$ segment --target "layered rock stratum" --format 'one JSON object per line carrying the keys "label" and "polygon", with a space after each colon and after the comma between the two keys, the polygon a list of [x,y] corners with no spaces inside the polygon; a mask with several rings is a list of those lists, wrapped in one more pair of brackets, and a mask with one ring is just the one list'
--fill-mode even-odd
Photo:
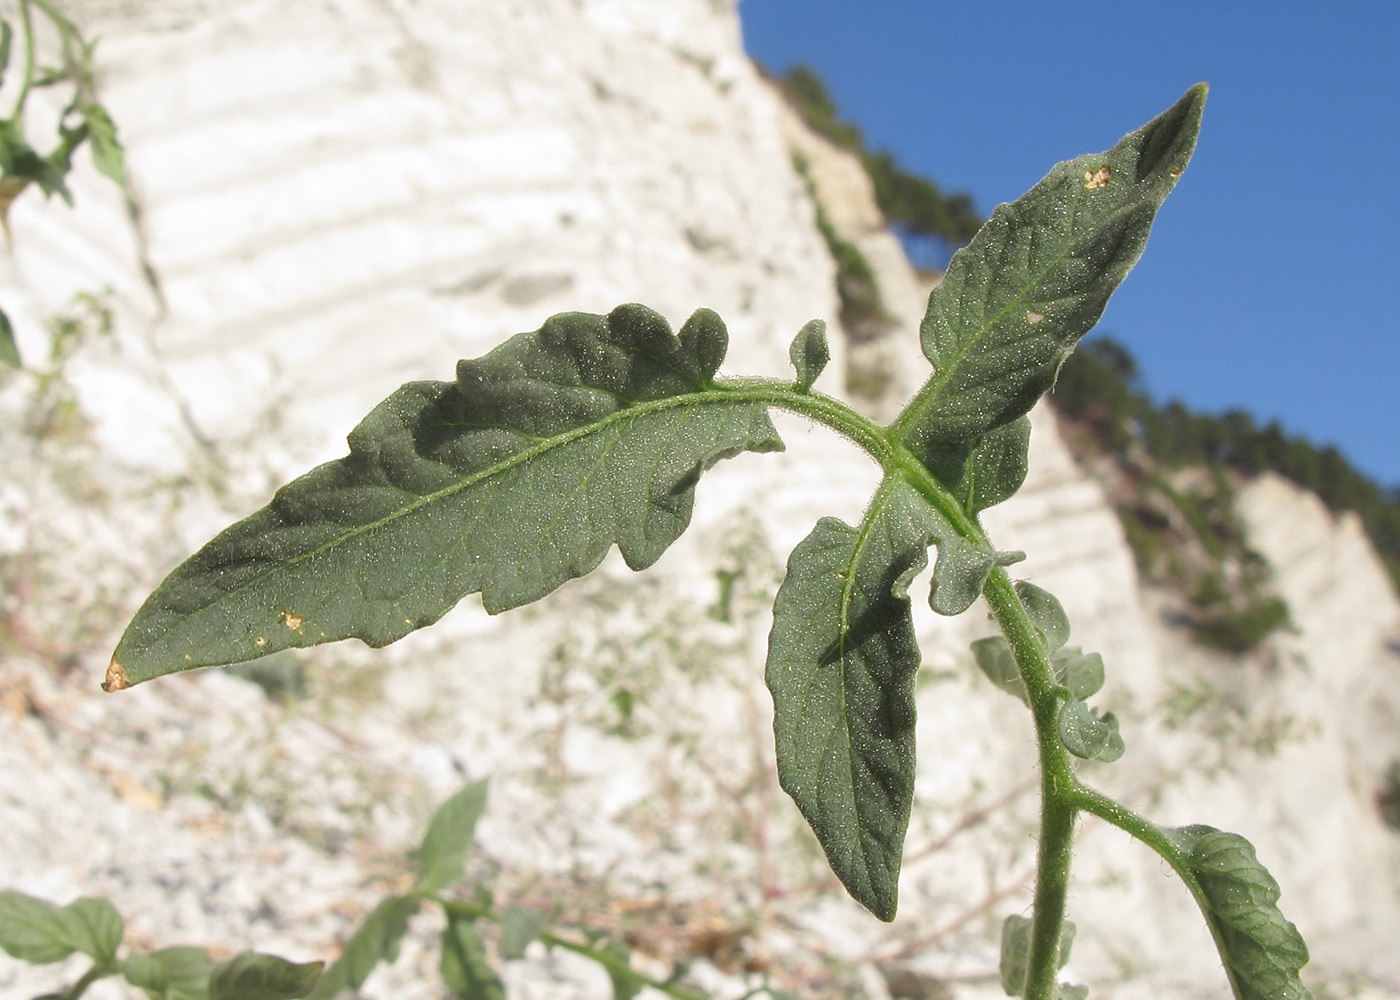
{"label": "layered rock stratum", "polygon": [[[345,432],[401,381],[451,377],[452,365],[558,313],[644,301],[678,324],[701,305],[719,311],[731,328],[728,373],[783,374],[788,340],[810,318],[836,319],[834,273],[793,148],[808,158],[815,196],[874,263],[891,311],[887,330],[857,360],[887,359],[893,402],[917,382],[921,283],[882,228],[853,159],[801,129],[743,53],[736,9],[728,0],[374,0],[246,2],[73,0],[68,11],[95,36],[103,91],[126,144],[140,215],[79,157],[72,210],[29,193],[15,205],[0,292],[33,369],[43,369],[53,316],[76,316],[81,341],[54,396],[29,372],[0,387],[0,563],[5,585],[0,653],[0,884],[56,900],[107,894],[128,918],[127,944],[142,949],[183,942],[326,959],[379,897],[404,886],[403,861],[435,805],[467,780],[490,776],[492,796],[468,867],[505,901],[562,910],[562,921],[630,936],[641,962],[689,961],[698,986],[734,998],[763,981],[809,996],[884,995],[921,983],[922,996],[995,997],[1000,920],[1027,910],[1034,843],[1033,743],[1024,710],[976,675],[966,642],[991,630],[978,608],[951,622],[920,610],[919,780],[898,920],[882,925],[843,896],[773,773],[770,703],[761,683],[768,606],[787,552],[823,514],[857,519],[876,475],[851,448],[796,420],[779,423],[789,451],[728,461],[701,481],[694,526],[652,572],[636,577],[616,561],[537,606],[491,618],[470,598],[437,626],[380,652],[344,644],[281,658],[258,674],[203,671],[104,696],[97,686],[121,626],[163,574],[223,525],[263,504],[277,482],[343,451]],[[1073,461],[1049,412],[1037,411],[1027,487],[985,519],[998,544],[1030,553],[1017,572],[1061,596],[1080,644],[1103,652],[1129,754],[1085,775],[1166,824],[1205,822],[1247,835],[1283,887],[1282,904],[1314,951],[1304,977],[1319,996],[1393,996],[1400,990],[1398,840],[1376,807],[1388,766],[1400,753],[1400,607],[1359,525],[1273,476],[1247,486],[1239,508],[1292,613],[1292,629],[1244,657],[1201,649],[1171,617],[1171,597],[1140,580],[1104,488]],[[1111,829],[1085,821],[1070,910],[1080,929],[1067,977],[1112,998],[1224,996],[1228,988],[1198,911],[1160,863]],[[599,970],[538,948],[503,966],[513,996],[605,997],[610,985]],[[433,916],[416,920],[400,960],[366,983],[365,997],[438,997]],[[59,974],[0,958],[0,992],[23,997],[57,985]],[[841,396],[847,353],[838,335],[836,359],[817,387]]]}

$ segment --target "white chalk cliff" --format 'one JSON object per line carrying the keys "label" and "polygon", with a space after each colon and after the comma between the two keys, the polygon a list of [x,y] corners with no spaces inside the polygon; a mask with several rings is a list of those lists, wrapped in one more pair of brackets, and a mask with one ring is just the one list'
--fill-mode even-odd
{"label": "white chalk cliff", "polygon": [[[619,560],[535,606],[491,619],[471,597],[438,625],[379,652],[347,643],[282,658],[285,700],[225,671],[201,671],[105,696],[96,687],[122,625],[164,573],[222,526],[260,506],[277,483],[344,450],[344,434],[402,381],[451,378],[454,365],[557,313],[643,301],[679,325],[695,307],[713,307],[730,325],[729,373],[783,375],[788,341],[813,316],[835,321],[834,271],[791,149],[801,148],[833,220],[870,255],[897,324],[880,343],[904,392],[919,382],[920,283],[882,230],[853,160],[800,127],[744,55],[732,0],[80,0],[68,12],[96,37],[103,95],[119,125],[141,210],[138,232],[117,193],[79,154],[73,210],[29,192],[11,210],[12,251],[0,269],[0,297],[31,366],[43,368],[50,316],[73,313],[76,293],[95,294],[112,309],[112,334],[88,333],[67,369],[75,406],[37,420],[33,374],[6,375],[0,396],[0,884],[57,900],[107,894],[128,919],[127,944],[142,949],[184,942],[326,959],[377,899],[404,886],[401,861],[436,804],[468,779],[492,776],[491,798],[469,866],[506,901],[565,908],[563,920],[629,934],[642,962],[686,959],[699,986],[733,998],[762,980],[812,996],[902,993],[916,971],[925,997],[995,997],[1000,920],[1028,907],[1034,831],[1033,743],[1026,711],[977,675],[966,642],[991,631],[978,608],[951,622],[918,610],[926,658],[919,686],[919,779],[898,920],[882,925],[843,896],[773,774],[770,704],[761,681],[769,599],[787,553],[822,515],[858,518],[876,474],[850,446],[796,420],[778,422],[789,451],[725,462],[701,481],[693,527],[651,573],[631,575]],[[1319,995],[1381,997],[1400,992],[1400,835],[1383,824],[1375,799],[1400,748],[1400,606],[1359,525],[1277,478],[1262,477],[1240,497],[1251,543],[1270,563],[1295,627],[1244,658],[1204,650],[1165,618],[1166,596],[1141,583],[1104,489],[1074,463],[1049,412],[1036,411],[1028,484],[985,518],[996,543],[1030,553],[1015,571],[1058,594],[1079,644],[1103,652],[1128,754],[1085,775],[1163,824],[1207,823],[1248,836],[1283,888],[1282,906],[1313,948],[1304,978]],[[1229,988],[1189,895],[1148,851],[1091,818],[1083,822],[1069,913],[1080,929],[1066,976],[1112,998],[1224,996]],[[511,995],[605,997],[611,988],[597,968],[536,950],[503,966]],[[400,961],[370,978],[365,997],[438,997],[434,917],[416,920]],[[0,994],[29,996],[59,980],[0,954]],[[846,357],[841,336],[818,388],[841,396]]]}

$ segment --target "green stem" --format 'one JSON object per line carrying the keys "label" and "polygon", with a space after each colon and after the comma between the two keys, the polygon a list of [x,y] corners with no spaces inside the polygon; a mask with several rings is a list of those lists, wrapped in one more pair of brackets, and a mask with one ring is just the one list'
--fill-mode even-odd
{"label": "green stem", "polygon": [[[1041,825],[1028,974],[1024,996],[1028,1000],[1052,1000],[1056,995],[1060,940],[1064,920],[1072,856],[1073,834],[1078,808],[1072,759],[1058,736],[1058,716],[1061,698],[1043,641],[1029,619],[1005,570],[995,569],[982,591],[1010,646],[1027,691],[1036,730],[1041,766],[1042,794]],[[814,393],[797,391],[791,384],[772,379],[732,379],[715,385],[749,399],[814,419],[848,438],[873,456],[886,475],[903,475],[954,527],[961,536],[980,545],[988,545],[982,528],[903,443],[905,423],[901,420],[887,428],[880,427],[836,400]]]}
{"label": "green stem", "polygon": [[806,417],[820,423],[851,441],[868,453],[881,467],[886,475],[902,474],[943,517],[956,527],[961,536],[983,545],[986,539],[979,525],[903,444],[888,431],[838,400],[813,392],[800,392],[789,382],[771,378],[751,377],[718,380],[713,387],[745,399]]}
{"label": "green stem", "polygon": [[1072,857],[1073,831],[1077,815],[1076,784],[1071,757],[1060,740],[1057,726],[1060,701],[1049,659],[1040,636],[1030,621],[1005,570],[997,569],[990,575],[983,593],[1011,648],[1026,689],[1035,724],[1040,755],[1042,790],[1041,824],[1028,973],[1024,997],[1028,1000],[1053,1000],[1056,993],[1060,942],[1063,927]]}
{"label": "green stem", "polygon": [[[596,963],[610,973],[631,979],[642,985],[659,991],[679,1000],[707,1000],[706,995],[683,987],[673,982],[658,980],[632,968],[628,960],[617,954],[563,938],[548,930],[541,930],[537,938],[547,946],[571,951]],[[450,899],[436,895],[427,895],[425,898],[440,905],[450,915],[499,924],[501,917],[490,907],[472,902]]]}
{"label": "green stem", "polygon": [[89,986],[101,979],[114,974],[118,971],[116,966],[106,963],[94,965],[64,993],[58,995],[58,1000],[78,1000],[85,992]]}

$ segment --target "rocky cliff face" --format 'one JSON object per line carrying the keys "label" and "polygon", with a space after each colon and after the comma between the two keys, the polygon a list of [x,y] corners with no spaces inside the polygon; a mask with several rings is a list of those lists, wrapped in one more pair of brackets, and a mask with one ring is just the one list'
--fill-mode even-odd
{"label": "rocky cliff face", "polygon": [[[854,163],[797,127],[743,56],[733,5],[712,0],[346,0],[336,3],[84,2],[71,12],[97,36],[106,98],[122,130],[143,212],[137,229],[105,182],[80,167],[74,212],[28,195],[13,208],[14,249],[0,289],[28,359],[44,358],[46,317],[73,313],[76,292],[98,295],[54,399],[25,375],[2,386],[0,540],[5,586],[0,743],[0,883],[56,899],[108,893],[128,916],[133,946],[194,942],[323,958],[390,886],[431,807],[467,778],[494,779],[473,872],[494,875],[498,895],[630,935],[640,953],[692,961],[702,986],[736,996],[761,973],[816,994],[887,991],[910,968],[953,997],[995,996],[998,925],[1028,903],[1035,809],[1030,734],[1022,708],[976,676],[965,643],[989,630],[976,610],[954,621],[921,616],[920,777],[899,920],[882,926],[842,897],[773,777],[769,703],[760,683],[767,605],[787,552],[823,514],[857,518],[876,477],[854,453],[795,420],[780,424],[789,452],[726,462],[701,484],[694,527],[652,573],[636,577],[616,563],[534,608],[489,619],[471,599],[436,627],[379,652],[341,645],[281,659],[253,678],[212,670],[105,697],[95,689],[120,625],[165,571],[222,525],[262,504],[274,483],[342,450],[344,433],[403,380],[450,377],[452,365],[557,312],[643,300],[679,324],[694,307],[714,307],[731,325],[730,372],[783,373],[788,339],[808,318],[836,316],[833,273],[791,146],[807,155],[818,197],[875,264],[892,319],[873,351],[892,362],[896,394],[917,384],[918,280],[877,225]],[[1250,533],[1293,611],[1294,632],[1241,659],[1203,651],[1163,617],[1164,596],[1140,584],[1104,491],[1073,463],[1048,413],[1036,412],[1030,478],[1022,494],[986,517],[994,538],[1031,556],[1017,571],[1062,597],[1082,645],[1104,653],[1129,755],[1085,774],[1164,823],[1207,822],[1248,835],[1283,886],[1285,910],[1314,946],[1309,981],[1337,995],[1385,995],[1400,979],[1389,939],[1400,924],[1397,836],[1381,824],[1374,797],[1399,746],[1400,611],[1358,527],[1275,479],[1260,480],[1241,498]],[[1226,986],[1192,902],[1144,851],[1088,821],[1071,913],[1081,926],[1070,975],[1113,997],[1222,995]],[[523,996],[608,994],[597,970],[534,954],[507,966],[508,984]],[[432,923],[418,923],[399,965],[375,974],[366,996],[434,997]],[[0,987],[19,992],[51,981],[0,958]],[[819,387],[841,394],[841,350]]]}

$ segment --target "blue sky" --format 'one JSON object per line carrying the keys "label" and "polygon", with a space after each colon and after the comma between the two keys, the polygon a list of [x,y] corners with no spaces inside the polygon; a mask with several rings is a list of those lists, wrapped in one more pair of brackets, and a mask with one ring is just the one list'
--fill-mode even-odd
{"label": "blue sky", "polygon": [[1211,84],[1200,143],[1191,167],[1158,216],[1145,256],[1110,304],[1097,330],[1111,332],[1131,348],[1155,399],[1178,398],[1197,410],[1247,409],[1262,423],[1277,418],[1288,432],[1338,446],[1354,464],[1385,484],[1400,486],[1400,1],[1234,2],[1182,0],[1169,4],[1052,4],[990,0],[956,4],[900,0],[743,0],[739,8],[749,53],[774,72],[805,61],[824,77],[844,117],[862,127],[868,147],[892,150],[906,168],[933,177],[947,190],[967,189],[982,213],[1025,192],[1056,161],[1103,149],[1162,110],[1198,80]]}

